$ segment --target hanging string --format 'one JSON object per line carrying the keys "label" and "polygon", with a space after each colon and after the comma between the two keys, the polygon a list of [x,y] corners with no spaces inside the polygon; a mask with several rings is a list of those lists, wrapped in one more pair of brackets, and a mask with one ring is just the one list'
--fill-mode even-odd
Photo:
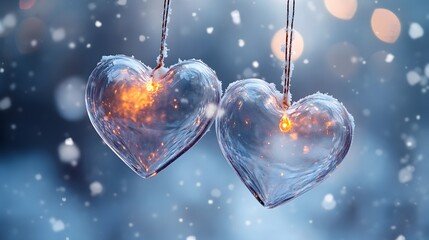
{"label": "hanging string", "polygon": [[283,103],[285,110],[289,108],[291,103],[289,97],[290,93],[291,75],[292,50],[293,36],[294,32],[293,30],[294,26],[295,10],[295,4],[296,6],[295,0],[292,0],[292,15],[290,12],[290,0],[287,0],[287,8],[286,10],[287,14],[285,40],[285,56],[284,79]]}
{"label": "hanging string", "polygon": [[166,45],[166,40],[168,33],[168,26],[170,11],[170,4],[171,0],[164,0],[164,7],[163,14],[162,27],[161,42],[160,51],[159,55],[157,59],[157,67],[153,70],[152,74],[157,70],[162,67],[164,66],[164,58],[165,60],[167,50]]}

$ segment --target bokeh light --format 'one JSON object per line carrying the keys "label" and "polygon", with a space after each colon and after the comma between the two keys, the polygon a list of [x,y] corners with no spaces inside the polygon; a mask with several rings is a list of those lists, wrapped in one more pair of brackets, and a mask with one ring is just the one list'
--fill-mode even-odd
{"label": "bokeh light", "polygon": [[77,121],[82,119],[85,115],[86,111],[84,101],[86,83],[82,78],[74,76],[75,77],[70,77],[63,81],[57,88],[55,92],[55,101],[57,108],[58,112],[60,116],[69,121]]}
{"label": "bokeh light", "polygon": [[401,30],[401,23],[398,17],[391,11],[387,9],[377,8],[373,13],[371,21],[371,26],[373,31],[377,38],[384,42],[389,43],[395,43],[399,37]]}
{"label": "bokeh light", "polygon": [[[271,48],[273,53],[279,60],[284,61],[285,57],[285,28],[282,28],[274,34],[274,35],[271,42]],[[304,40],[301,34],[296,30],[294,30],[293,38],[294,36],[294,38],[292,46],[292,60],[295,61],[300,58],[304,50]]]}
{"label": "bokeh light", "polygon": [[36,2],[36,0],[19,0],[19,5],[20,9],[25,10],[31,9],[34,5]]}
{"label": "bokeh light", "polygon": [[324,3],[327,10],[335,17],[344,20],[349,20],[353,18],[357,10],[358,4],[357,0],[324,0]]}

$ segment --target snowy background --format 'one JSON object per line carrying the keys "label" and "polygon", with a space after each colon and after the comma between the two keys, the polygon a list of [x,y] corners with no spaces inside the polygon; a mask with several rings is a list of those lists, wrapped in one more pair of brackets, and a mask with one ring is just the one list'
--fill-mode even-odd
{"label": "snowy background", "polygon": [[[290,239],[365,239],[390,240],[429,239],[429,44],[429,2],[425,0],[396,1],[316,0],[297,0],[296,29],[303,39],[296,39],[295,68],[292,85],[294,101],[318,91],[329,93],[342,101],[356,120],[355,139],[349,154],[334,175],[318,187],[289,203],[272,210],[262,208],[240,181],[221,154],[213,130],[192,149],[154,178],[147,180],[140,179],[105,146],[91,125],[84,109],[84,89],[87,78],[103,55],[120,54],[132,55],[154,68],[159,48],[162,0],[104,0],[82,1],[34,0],[2,1],[0,5],[0,239],[181,239],[185,240]],[[175,64],[178,59],[199,58],[216,70],[224,88],[237,79],[257,77],[276,83],[280,90],[281,73],[281,39],[274,35],[283,28],[285,17],[285,2],[278,0],[173,0],[168,45],[170,50],[166,65]]]}

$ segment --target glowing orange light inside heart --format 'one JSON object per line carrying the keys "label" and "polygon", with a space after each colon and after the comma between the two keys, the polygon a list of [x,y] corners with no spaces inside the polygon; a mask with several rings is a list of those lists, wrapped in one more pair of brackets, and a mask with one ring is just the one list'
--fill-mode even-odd
{"label": "glowing orange light inside heart", "polygon": [[118,104],[115,110],[116,113],[125,118],[129,118],[134,121],[141,120],[150,122],[152,118],[144,118],[144,119],[137,117],[141,114],[154,104],[156,100],[158,93],[162,86],[158,83],[152,80],[143,86],[133,85],[123,85],[117,88],[115,92],[118,96],[117,100]]}
{"label": "glowing orange light inside heart", "polygon": [[279,124],[279,128],[281,132],[289,132],[291,130],[292,126],[292,124],[290,120],[286,114],[286,112],[282,117]]}
{"label": "glowing orange light inside heart", "polygon": [[158,83],[152,80],[147,83],[146,84],[146,90],[150,92],[157,92],[159,89],[161,85]]}

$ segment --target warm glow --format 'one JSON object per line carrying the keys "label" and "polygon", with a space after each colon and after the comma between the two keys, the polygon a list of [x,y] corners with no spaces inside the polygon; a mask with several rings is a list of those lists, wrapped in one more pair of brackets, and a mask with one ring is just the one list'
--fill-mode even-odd
{"label": "warm glow", "polygon": [[146,90],[150,92],[157,92],[159,90],[160,86],[160,84],[152,80],[147,83],[146,84]]}
{"label": "warm glow", "polygon": [[[156,97],[161,86],[160,84],[153,81],[150,81],[143,86],[133,85],[123,85],[118,87],[115,91],[117,98],[117,106],[114,112],[122,117],[129,118],[135,122],[140,119],[138,117],[142,111],[146,110],[154,104]],[[150,118],[141,119],[139,120],[152,122],[152,118],[148,117]]]}
{"label": "warm glow", "polygon": [[375,10],[372,16],[371,22],[371,26],[373,31],[377,38],[384,42],[388,43],[392,43],[396,42],[401,32],[401,24],[399,18],[392,12],[389,10],[380,8]]}
{"label": "warm glow", "polygon": [[[272,51],[273,53],[279,60],[284,61],[285,57],[285,30],[284,28],[275,33],[275,34],[272,39],[271,46]],[[293,38],[294,36],[294,38],[292,46],[292,61],[298,60],[301,55],[302,55],[304,48],[304,41],[302,36],[298,31],[294,30]]]}
{"label": "warm glow", "polygon": [[286,114],[286,112],[282,117],[280,121],[279,126],[280,131],[286,133],[284,132],[289,132],[291,130],[292,126],[292,124],[290,120]]}
{"label": "warm glow", "polygon": [[349,20],[353,18],[356,12],[357,8],[358,5],[357,0],[324,0],[325,7],[326,7],[329,12],[330,13],[335,17],[344,20]]}

